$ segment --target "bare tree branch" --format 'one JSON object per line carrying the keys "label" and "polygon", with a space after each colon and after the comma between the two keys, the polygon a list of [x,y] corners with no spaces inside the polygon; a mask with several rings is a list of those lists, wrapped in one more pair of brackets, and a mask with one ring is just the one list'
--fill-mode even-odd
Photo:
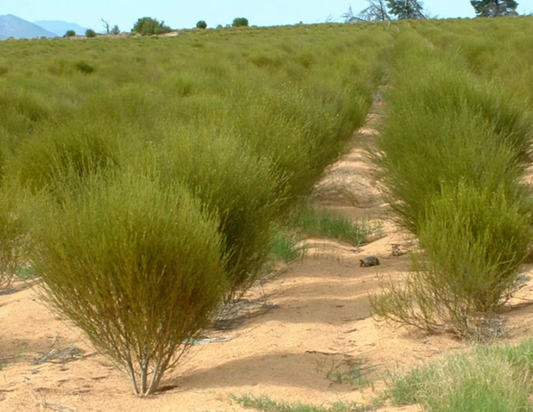
{"label": "bare tree branch", "polygon": [[106,33],[109,34],[110,32],[110,26],[109,22],[105,20],[102,18],[101,20],[105,29],[106,29]]}

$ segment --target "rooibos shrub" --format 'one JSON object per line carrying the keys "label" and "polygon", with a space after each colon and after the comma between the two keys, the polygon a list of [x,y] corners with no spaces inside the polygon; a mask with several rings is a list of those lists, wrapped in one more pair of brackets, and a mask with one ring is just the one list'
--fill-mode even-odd
{"label": "rooibos shrub", "polygon": [[450,185],[465,181],[470,185],[487,188],[496,188],[503,183],[512,193],[521,174],[521,167],[515,163],[516,153],[498,137],[494,129],[482,116],[465,107],[460,111],[444,109],[429,113],[400,110],[392,114],[379,141],[380,152],[377,161],[385,186],[386,197],[395,212],[399,223],[414,234],[418,234],[420,221],[427,205],[432,197],[440,192],[443,185]]}
{"label": "rooibos shrub", "polygon": [[90,74],[94,72],[95,68],[87,63],[83,61],[80,61],[75,64],[77,71],[78,71],[85,74]]}
{"label": "rooibos shrub", "polygon": [[28,243],[29,218],[26,197],[21,190],[14,188],[7,188],[5,186],[0,194],[0,289],[10,286],[16,272],[26,258],[25,254]]}
{"label": "rooibos shrub", "polygon": [[65,192],[61,187],[67,184],[77,184],[77,181],[96,172],[101,169],[111,167],[119,163],[116,143],[110,135],[87,127],[81,128],[77,122],[67,122],[60,127],[52,125],[43,129],[41,135],[35,138],[24,141],[20,148],[11,158],[7,166],[7,174],[9,179],[15,179],[35,193],[42,190],[47,190],[60,200]]}
{"label": "rooibos shrub", "polygon": [[512,191],[523,172],[523,167],[529,155],[532,136],[529,117],[519,108],[519,102],[511,98],[505,91],[475,80],[454,58],[452,54],[440,54],[423,49],[413,52],[413,60],[399,61],[399,72],[425,69],[421,75],[407,80],[398,73],[394,81],[395,88],[387,96],[389,101],[387,118],[378,141],[378,150],[374,157],[381,171],[389,202],[397,214],[400,224],[416,235],[418,221],[428,198],[439,192],[441,185],[457,183],[462,179],[479,187],[497,187],[501,182]]}
{"label": "rooibos shrub", "polygon": [[531,202],[526,199],[526,192],[517,188],[515,196],[511,196],[506,188],[482,189],[460,184],[453,189],[447,188],[429,205],[420,227],[420,244],[425,252],[425,258],[419,262],[421,269],[431,274],[433,278],[441,284],[436,286],[442,291],[449,290],[448,296],[455,296],[467,309],[464,313],[489,313],[502,303],[515,283],[518,268],[528,254],[533,232],[531,228]]}
{"label": "rooibos shrub", "polygon": [[525,192],[518,190],[516,197],[510,197],[505,188],[481,189],[462,183],[455,187],[445,187],[441,195],[436,195],[429,204],[420,225],[419,237],[422,252],[413,256],[414,272],[408,274],[404,287],[389,284],[382,295],[371,300],[377,314],[387,319],[413,325],[427,330],[446,329],[450,328],[460,335],[465,335],[475,328],[480,317],[491,316],[496,308],[504,302],[514,289],[518,267],[527,256],[533,236],[531,225],[531,206],[526,199]]}
{"label": "rooibos shrub", "polygon": [[[399,56],[392,90],[388,95],[388,113],[374,158],[381,171],[388,199],[401,225],[419,237],[422,252],[413,258],[414,271],[405,274],[403,283],[385,282],[385,292],[371,300],[377,314],[387,319],[429,330],[450,329],[464,337],[482,318],[492,317],[495,309],[511,295],[519,266],[525,258],[532,239],[531,227],[532,207],[521,181],[530,151],[531,135],[528,116],[519,109],[519,101],[512,98],[504,91],[478,80],[465,69],[455,55],[440,52],[415,39],[408,58]],[[413,72],[421,73],[417,76],[404,76]]]}
{"label": "rooibos shrub", "polygon": [[163,152],[157,162],[166,182],[181,181],[205,204],[206,208],[219,217],[219,230],[223,237],[223,244],[228,257],[226,264],[230,285],[230,297],[236,293],[247,290],[256,280],[260,270],[268,257],[272,223],[276,221],[282,194],[276,191],[281,176],[274,172],[270,161],[256,156],[228,130],[222,131],[211,127],[200,130],[182,130],[180,134],[163,146]]}
{"label": "rooibos shrub", "polygon": [[131,173],[113,179],[91,178],[83,184],[84,188],[58,206],[56,202],[50,202],[42,216],[45,223],[36,230],[33,263],[37,273],[43,280],[44,298],[85,332],[95,347],[128,373],[135,393],[140,396],[149,395],[156,390],[164,372],[174,365],[201,329],[207,325],[211,314],[217,307],[225,293],[226,283],[221,238],[217,231],[219,223],[214,217],[203,212],[200,204],[185,189],[170,184],[164,188],[154,179]]}

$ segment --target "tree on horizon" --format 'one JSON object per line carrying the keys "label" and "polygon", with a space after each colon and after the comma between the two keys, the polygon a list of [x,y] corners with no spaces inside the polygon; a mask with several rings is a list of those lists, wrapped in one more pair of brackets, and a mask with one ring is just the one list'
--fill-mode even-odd
{"label": "tree on horizon", "polygon": [[170,32],[171,28],[165,25],[163,20],[160,22],[156,19],[148,17],[142,17],[144,18],[139,18],[132,28],[132,33],[138,33],[142,35],[156,35]]}
{"label": "tree on horizon", "polygon": [[360,12],[356,15],[354,14],[351,6],[349,7],[349,11],[341,15],[341,18],[343,18],[345,23],[356,23],[362,21],[369,21],[373,22],[390,21],[391,19],[388,13],[387,9],[386,0],[368,0],[368,7]]}
{"label": "tree on horizon", "polygon": [[247,27],[249,26],[249,22],[247,18],[242,17],[238,17],[233,20],[232,26],[235,27]]}
{"label": "tree on horizon", "polygon": [[369,6],[364,10],[360,14],[368,21],[390,21],[391,18],[387,10],[386,0],[368,0]]}
{"label": "tree on horizon", "polygon": [[102,18],[101,19],[102,23],[104,28],[105,28],[107,34],[110,34],[110,25],[108,21],[107,21]]}
{"label": "tree on horizon", "polygon": [[400,20],[403,19],[425,19],[427,18],[423,10],[423,4],[421,1],[413,0],[367,0],[368,7],[356,14],[354,14],[351,6],[349,7],[349,11],[341,15],[345,22],[346,23],[356,23],[361,21],[374,22],[391,21],[393,16]]}
{"label": "tree on horizon", "polygon": [[395,16],[400,20],[405,19],[426,19],[425,13],[424,15],[423,10],[423,3],[419,1],[415,0],[387,0],[388,5],[389,13]]}
{"label": "tree on horizon", "polygon": [[492,17],[509,16],[518,15],[517,10],[518,2],[514,0],[475,0],[470,2],[473,7],[474,7],[477,17]]}

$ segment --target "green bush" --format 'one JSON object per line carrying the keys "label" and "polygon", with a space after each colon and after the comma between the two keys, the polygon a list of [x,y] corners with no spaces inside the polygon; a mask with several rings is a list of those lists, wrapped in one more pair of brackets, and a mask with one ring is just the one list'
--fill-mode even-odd
{"label": "green bush", "polygon": [[94,72],[95,70],[95,68],[87,63],[83,61],[80,61],[75,64],[77,71],[78,71],[85,74],[90,74]]}
{"label": "green bush", "polygon": [[267,159],[254,155],[230,130],[218,130],[214,126],[197,130],[185,129],[163,145],[161,154],[155,161],[160,169],[165,182],[181,181],[197,196],[203,201],[207,209],[218,216],[220,223],[219,230],[223,237],[224,248],[228,257],[226,266],[230,283],[230,297],[249,288],[257,279],[260,270],[268,258],[272,224],[277,220],[280,209],[281,194],[275,190],[281,176],[274,172],[271,162]]}
{"label": "green bush", "polygon": [[41,223],[35,232],[32,265],[43,281],[43,298],[83,330],[98,350],[109,357],[129,375],[135,393],[141,397],[156,391],[164,372],[175,364],[203,327],[207,326],[212,312],[216,310],[226,291],[222,239],[217,230],[220,223],[212,216],[202,211],[203,206],[179,185],[162,186],[155,177],[149,177],[126,171],[113,179],[96,176],[82,183],[83,188],[68,198],[59,206],[54,202],[49,202],[40,215]]}
{"label": "green bush", "polygon": [[383,293],[371,299],[377,315],[386,319],[430,330],[450,330],[464,337],[478,327],[478,320],[494,317],[494,310],[512,294],[519,265],[524,261],[533,238],[531,227],[533,207],[527,192],[522,183],[531,147],[531,121],[520,107],[520,100],[512,98],[506,91],[476,79],[465,68],[455,54],[438,52],[417,36],[402,36],[397,58],[392,90],[388,93],[387,115],[374,157],[386,189],[386,195],[400,225],[419,237],[422,252],[413,258],[414,271],[405,275],[403,285],[386,280]]}
{"label": "green bush", "polygon": [[529,246],[533,238],[531,201],[527,192],[518,188],[515,196],[511,196],[505,187],[480,189],[462,184],[457,187],[444,189],[441,194],[430,203],[420,226],[420,245],[425,252],[425,259],[421,262],[441,285],[437,285],[441,291],[449,290],[449,295],[461,300],[470,307],[473,313],[489,313],[502,303],[502,300],[514,286],[518,268],[529,252]]}
{"label": "green bush", "polygon": [[516,161],[516,154],[495,132],[493,126],[488,123],[484,117],[467,107],[459,111],[452,109],[445,109],[430,113],[399,109],[396,113],[397,105],[391,113],[378,144],[380,151],[376,159],[385,187],[386,198],[395,212],[399,223],[414,234],[419,234],[420,220],[428,203],[433,196],[441,192],[443,185],[452,185],[464,181],[470,185],[482,188],[497,188],[503,183],[510,193],[514,191],[523,169]]}
{"label": "green bush", "polygon": [[201,20],[196,23],[196,28],[201,29],[206,29],[207,27],[207,23],[205,21]]}
{"label": "green bush", "polygon": [[27,196],[20,189],[3,187],[0,197],[0,289],[9,287],[17,273],[27,258],[26,254],[29,243],[28,235],[30,230],[30,225],[29,204]]}
{"label": "green bush", "polygon": [[51,125],[42,128],[40,136],[34,139],[29,139],[23,142],[6,165],[6,179],[16,181],[34,193],[46,191],[53,195],[57,200],[61,201],[63,197],[62,188],[68,185],[73,185],[73,190],[80,181],[102,169],[111,168],[119,164],[118,146],[111,130],[104,134],[95,122],[92,127],[79,128],[79,123],[75,122],[65,122],[62,126]]}
{"label": "green bush", "polygon": [[529,118],[520,107],[520,101],[512,99],[506,91],[476,81],[454,61],[453,56],[419,51],[418,55],[412,51],[413,58],[400,64],[399,72],[413,72],[424,66],[424,73],[407,81],[399,73],[393,81],[396,87],[386,96],[389,102],[386,121],[382,128],[374,158],[381,171],[389,202],[397,214],[400,224],[417,235],[418,219],[426,206],[427,199],[439,192],[442,184],[453,184],[464,178],[470,184],[482,187],[496,187],[503,181],[511,193],[523,174],[523,168],[528,162],[532,136]]}
{"label": "green bush", "polygon": [[88,38],[92,38],[96,37],[96,33],[95,31],[91,29],[87,29],[85,33],[86,37]]}
{"label": "green bush", "polygon": [[422,252],[413,256],[414,272],[405,275],[405,282],[402,287],[390,282],[385,284],[385,292],[371,298],[371,302],[376,314],[385,319],[418,327],[429,331],[450,330],[463,337],[473,334],[479,327],[480,318],[493,318],[495,309],[505,302],[515,289],[518,268],[528,254],[533,236],[531,225],[531,204],[524,191],[518,192],[515,198],[510,198],[505,188],[489,189],[480,189],[460,183],[457,187],[447,187],[432,199],[420,224],[419,237]]}
{"label": "green bush", "polygon": [[76,36],[76,32],[73,30],[67,30],[64,36],[65,37],[71,37]]}
{"label": "green bush", "polygon": [[38,93],[23,89],[20,89],[14,92],[8,92],[0,93],[0,110],[6,115],[0,121],[0,125],[4,126],[8,135],[13,136],[22,136],[33,130],[42,122],[50,119],[53,115],[50,105],[50,101]]}
{"label": "green bush", "polygon": [[[235,92],[242,90],[239,94],[244,103],[237,106],[231,114],[237,129],[259,155],[267,156],[276,166],[280,174],[286,176],[279,191],[285,192],[288,207],[297,203],[311,193],[315,184],[319,181],[325,168],[339,158],[345,148],[345,142],[352,136],[353,130],[362,125],[369,107],[365,97],[349,86],[343,89],[333,81],[309,79],[303,87],[287,84],[280,90],[270,88],[266,89],[256,82],[254,84],[244,83]],[[263,98],[257,99],[259,93]]]}
{"label": "green bush", "polygon": [[452,68],[454,64],[453,57],[444,56],[445,62],[427,67],[427,71],[415,81],[411,83],[409,88],[403,89],[402,99],[407,99],[412,101],[414,106],[426,112],[435,113],[446,110],[458,112],[466,108],[482,116],[493,127],[496,134],[516,151],[516,155],[521,161],[528,162],[532,144],[531,119],[524,109],[524,102],[496,84],[481,81],[461,70],[459,65],[455,63],[457,69]]}

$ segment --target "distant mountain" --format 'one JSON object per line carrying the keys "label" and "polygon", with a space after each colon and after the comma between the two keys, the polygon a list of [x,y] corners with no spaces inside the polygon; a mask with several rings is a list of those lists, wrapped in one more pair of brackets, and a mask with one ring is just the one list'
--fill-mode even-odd
{"label": "distant mountain", "polygon": [[68,30],[74,30],[77,35],[84,35],[87,29],[75,23],[68,22],[56,20],[55,21],[43,20],[33,22],[37,25],[43,28],[48,31],[53,33],[58,36],[64,36]]}
{"label": "distant mountain", "polygon": [[0,40],[6,39],[12,37],[19,39],[20,38],[28,38],[55,37],[57,35],[35,24],[10,14],[0,16]]}

